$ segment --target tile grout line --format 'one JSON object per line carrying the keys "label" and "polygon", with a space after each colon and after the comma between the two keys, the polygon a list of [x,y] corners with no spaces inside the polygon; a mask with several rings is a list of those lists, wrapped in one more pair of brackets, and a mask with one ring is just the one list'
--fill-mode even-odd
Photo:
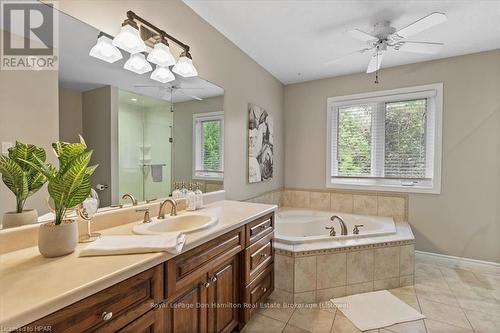
{"label": "tile grout line", "polygon": [[[435,300],[428,300],[435,303],[437,303],[442,304],[448,306],[454,307],[460,309],[464,315],[470,327],[472,332],[476,332],[474,328],[470,322],[464,310],[460,305],[456,296],[452,289],[450,287],[448,282],[445,278],[443,273],[439,267],[438,265],[433,264],[431,264],[437,268],[443,279],[453,295],[457,301],[458,306],[454,306],[449,304],[433,301]],[[432,320],[450,325],[455,327],[464,329],[464,328],[438,319],[434,319],[426,318],[427,319]],[[420,308],[420,302],[418,293],[417,289],[415,289],[415,293],[417,297],[417,303],[418,301]],[[424,323],[427,331],[427,327],[425,324],[425,320]],[[426,299],[426,297],[423,298]]]}
{"label": "tile grout line", "polygon": [[[439,266],[438,267],[438,268],[445,282],[455,298],[457,302],[458,307],[460,308],[464,315],[473,332],[477,332],[476,331],[474,327],[470,321],[467,315],[465,310],[460,303],[454,291],[451,287],[443,272]],[[474,273],[473,275],[475,276]]]}

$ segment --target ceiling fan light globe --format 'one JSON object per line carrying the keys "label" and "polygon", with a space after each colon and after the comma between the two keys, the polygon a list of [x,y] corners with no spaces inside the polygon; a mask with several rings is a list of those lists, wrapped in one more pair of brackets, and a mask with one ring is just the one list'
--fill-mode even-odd
{"label": "ceiling fan light globe", "polygon": [[191,59],[185,56],[181,56],[177,62],[172,69],[173,72],[183,77],[194,77],[198,75],[198,73],[196,69],[193,64]]}
{"label": "ceiling fan light globe", "polygon": [[163,83],[171,82],[171,81],[175,80],[175,78],[174,74],[170,71],[168,67],[156,66],[156,68],[151,75],[150,78],[156,81]]}
{"label": "ceiling fan light globe", "polygon": [[98,59],[105,61],[109,63],[113,63],[119,60],[123,57],[119,49],[112,44],[112,40],[108,37],[103,35],[99,37],[96,44],[90,49],[89,55]]}
{"label": "ceiling fan light globe", "polygon": [[175,59],[171,53],[169,47],[161,42],[157,42],[159,43],[156,43],[151,53],[148,55],[147,60],[154,64],[164,67],[172,66],[176,63]]}
{"label": "ceiling fan light globe", "polygon": [[143,74],[151,71],[152,67],[150,63],[146,60],[144,54],[140,53],[136,53],[131,55],[124,65],[124,68],[135,73],[139,74]]}
{"label": "ceiling fan light globe", "polygon": [[135,28],[130,25],[124,25],[121,29],[117,36],[113,39],[113,45],[132,54],[146,51],[146,46],[144,42],[140,37],[139,30]]}

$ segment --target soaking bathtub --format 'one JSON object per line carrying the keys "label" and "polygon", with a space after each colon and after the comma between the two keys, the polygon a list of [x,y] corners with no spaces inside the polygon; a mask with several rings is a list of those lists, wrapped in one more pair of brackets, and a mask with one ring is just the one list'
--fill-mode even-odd
{"label": "soaking bathtub", "polygon": [[[273,298],[281,302],[301,304],[327,301],[332,298],[376,290],[397,288],[414,284],[414,265],[415,239],[408,222],[395,223],[392,217],[369,216],[294,208],[281,208],[275,215],[274,257],[275,263],[275,290]],[[340,235],[340,224],[338,220],[332,222],[330,218],[334,215],[340,216],[346,223],[348,235]],[[334,225],[337,236],[331,236],[326,228]],[[364,225],[358,229],[360,234],[353,234],[354,225]]]}
{"label": "soaking bathtub", "polygon": [[[393,218],[389,217],[368,216],[312,210],[292,209],[281,209],[276,215],[276,220],[275,239],[280,242],[291,244],[299,244],[332,240],[343,240],[396,234],[396,227]],[[333,215],[337,215],[343,219],[347,227],[348,235],[340,235],[340,222],[336,220],[332,222],[330,219]],[[335,226],[336,236],[330,236],[329,231],[324,227],[330,227]],[[360,234],[353,234],[354,225],[364,225],[358,229]]]}

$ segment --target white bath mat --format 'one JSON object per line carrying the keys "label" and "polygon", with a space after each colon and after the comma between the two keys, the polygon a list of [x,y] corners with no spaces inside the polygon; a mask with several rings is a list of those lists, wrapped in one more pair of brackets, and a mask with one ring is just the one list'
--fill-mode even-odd
{"label": "white bath mat", "polygon": [[386,290],[378,291],[360,294],[352,295],[344,297],[332,299],[332,301],[337,307],[359,330],[364,331],[372,329],[376,329],[404,322],[425,318],[426,317],[410,306],[403,302]]}

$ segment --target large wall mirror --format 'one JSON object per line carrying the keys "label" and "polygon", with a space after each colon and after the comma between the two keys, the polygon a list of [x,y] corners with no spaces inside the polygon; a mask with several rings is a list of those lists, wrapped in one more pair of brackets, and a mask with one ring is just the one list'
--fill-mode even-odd
{"label": "large wall mirror", "polygon": [[[126,204],[130,201],[121,197],[127,193],[133,196],[140,202],[169,197],[176,186],[189,186],[196,183],[204,193],[223,189],[224,123],[223,101],[224,89],[198,76],[186,78],[177,75],[175,80],[165,84],[150,79],[151,72],[140,75],[124,69],[124,64],[130,55],[124,52],[123,59],[113,63],[108,63],[90,56],[89,51],[95,44],[100,31],[93,27],[61,12],[57,12],[59,16],[59,70],[57,74],[57,121],[58,133],[52,136],[62,141],[76,142],[81,134],[89,148],[93,149],[92,164],[100,164],[92,179],[92,185],[99,195],[101,208]],[[51,143],[34,141],[30,126],[19,126],[14,134],[0,134],[0,141],[5,142],[22,141],[47,147]],[[7,202],[0,207],[0,215],[15,208],[15,198],[1,182],[0,191],[2,201]],[[23,112],[25,101],[20,97],[10,96],[9,109],[1,112]],[[40,216],[50,211],[43,200],[28,200],[25,207],[36,208]],[[23,98],[33,100],[39,98],[40,93],[35,89],[29,89],[22,94]],[[16,72],[0,76],[0,84],[2,88],[8,85],[6,81],[15,78]],[[48,196],[45,186],[37,196]],[[29,71],[17,74],[29,80]],[[47,155],[52,155],[48,148]]]}

